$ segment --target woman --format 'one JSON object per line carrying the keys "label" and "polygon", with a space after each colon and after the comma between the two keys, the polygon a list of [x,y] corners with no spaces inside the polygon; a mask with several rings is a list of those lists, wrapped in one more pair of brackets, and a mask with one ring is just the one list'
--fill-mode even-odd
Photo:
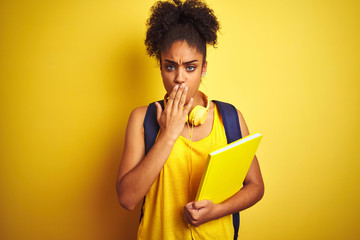
{"label": "woman", "polygon": [[[117,190],[120,204],[128,210],[132,210],[145,198],[142,210],[142,216],[138,232],[138,239],[232,239],[237,238],[237,233],[234,229],[231,214],[241,211],[253,205],[261,199],[264,191],[264,187],[258,161],[255,156],[244,182],[242,189],[228,199],[219,204],[215,204],[210,200],[194,201],[208,153],[227,144],[223,123],[217,105],[213,102],[208,101],[206,95],[199,91],[201,77],[205,75],[207,70],[206,51],[206,44],[215,45],[217,41],[217,32],[219,28],[219,24],[212,10],[203,1],[189,0],[183,3],[178,0],[171,2],[157,2],[151,9],[152,13],[147,23],[148,28],[145,43],[150,56],[155,56],[160,64],[161,75],[166,92],[164,108],[156,101],[156,120],[160,128],[157,140],[145,154],[144,126],[144,120],[148,110],[147,106],[136,108],[130,115],[126,131],[124,151],[119,169],[117,184]],[[243,137],[249,135],[248,128],[239,110],[238,112],[240,128]],[[191,122],[200,112],[193,114],[194,107],[199,108],[203,107],[200,114],[203,119],[196,119],[197,122]]]}

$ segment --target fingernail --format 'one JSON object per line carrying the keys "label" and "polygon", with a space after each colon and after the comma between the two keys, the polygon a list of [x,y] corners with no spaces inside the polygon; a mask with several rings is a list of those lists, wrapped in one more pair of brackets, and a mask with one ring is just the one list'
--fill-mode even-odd
{"label": "fingernail", "polygon": [[174,90],[178,89],[179,85],[175,85],[174,89],[176,89]]}
{"label": "fingernail", "polygon": [[186,91],[188,91],[188,87],[186,85],[185,90]]}

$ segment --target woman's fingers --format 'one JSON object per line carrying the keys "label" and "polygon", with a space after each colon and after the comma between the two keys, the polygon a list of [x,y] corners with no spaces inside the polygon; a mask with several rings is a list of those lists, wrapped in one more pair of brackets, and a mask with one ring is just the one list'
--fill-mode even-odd
{"label": "woman's fingers", "polygon": [[179,87],[179,85],[175,85],[170,95],[169,94],[169,98],[167,102],[166,107],[167,109],[171,109],[172,108],[174,99],[176,94]]}
{"label": "woman's fingers", "polygon": [[175,109],[178,110],[179,106],[179,104],[180,100],[185,88],[185,84],[181,84],[175,95],[173,103]]}
{"label": "woman's fingers", "polygon": [[178,108],[179,108],[180,112],[182,110],[185,104],[186,100],[187,93],[188,91],[188,87],[186,86],[184,86],[184,88],[181,94],[181,95]]}
{"label": "woman's fingers", "polygon": [[183,113],[184,111],[184,114],[188,115],[191,108],[193,102],[193,98],[190,98],[189,102],[188,103],[185,107]]}
{"label": "woman's fingers", "polygon": [[174,116],[178,115],[182,117],[185,115],[187,115],[191,107],[193,102],[193,98],[192,97],[186,105],[186,100],[188,91],[188,87],[184,84],[180,84],[182,85],[175,85],[168,99],[165,109],[164,113],[168,115]]}
{"label": "woman's fingers", "polygon": [[189,203],[185,205],[184,208],[184,215],[187,222],[190,223],[194,220],[191,215],[189,211],[189,207],[190,209],[191,207],[190,205],[193,203]]}
{"label": "woman's fingers", "polygon": [[188,90],[188,87],[184,84],[180,84],[182,85],[175,85],[168,99],[166,107],[169,110],[179,110],[179,111],[183,109],[186,102],[186,98]]}

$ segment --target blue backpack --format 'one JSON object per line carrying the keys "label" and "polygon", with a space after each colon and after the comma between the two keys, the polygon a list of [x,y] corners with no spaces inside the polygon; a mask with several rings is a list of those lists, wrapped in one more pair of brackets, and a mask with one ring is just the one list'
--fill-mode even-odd
{"label": "blue backpack", "polygon": [[[239,122],[238,114],[236,108],[231,104],[219,101],[213,100],[216,104],[221,114],[226,135],[228,144],[242,138]],[[145,150],[145,154],[147,154],[155,142],[158,132],[160,128],[157,121],[157,111],[156,106],[154,101],[153,103],[149,104],[145,117],[143,125],[144,127]],[[233,213],[234,240],[238,239],[238,234],[240,223],[240,218],[239,213]],[[144,198],[143,205],[141,211],[140,222],[143,215],[143,208],[145,201],[145,196]],[[158,101],[164,109],[164,101]]]}

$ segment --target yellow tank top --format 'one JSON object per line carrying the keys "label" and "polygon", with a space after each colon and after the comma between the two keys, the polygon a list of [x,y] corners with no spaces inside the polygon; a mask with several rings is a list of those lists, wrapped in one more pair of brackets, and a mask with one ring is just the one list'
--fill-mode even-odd
{"label": "yellow tank top", "polygon": [[[145,202],[143,206],[143,216],[138,231],[138,240],[173,240],[212,239],[233,240],[234,232],[232,221],[232,214],[222,218],[205,223],[197,227],[190,226],[184,219],[183,209],[185,205],[195,199],[207,158],[208,153],[227,144],[227,140],[220,113],[215,103],[213,126],[210,134],[206,137],[194,143],[180,135],[174,145],[169,157],[155,182],[153,184],[145,197]],[[192,148],[190,158],[190,143]]]}

